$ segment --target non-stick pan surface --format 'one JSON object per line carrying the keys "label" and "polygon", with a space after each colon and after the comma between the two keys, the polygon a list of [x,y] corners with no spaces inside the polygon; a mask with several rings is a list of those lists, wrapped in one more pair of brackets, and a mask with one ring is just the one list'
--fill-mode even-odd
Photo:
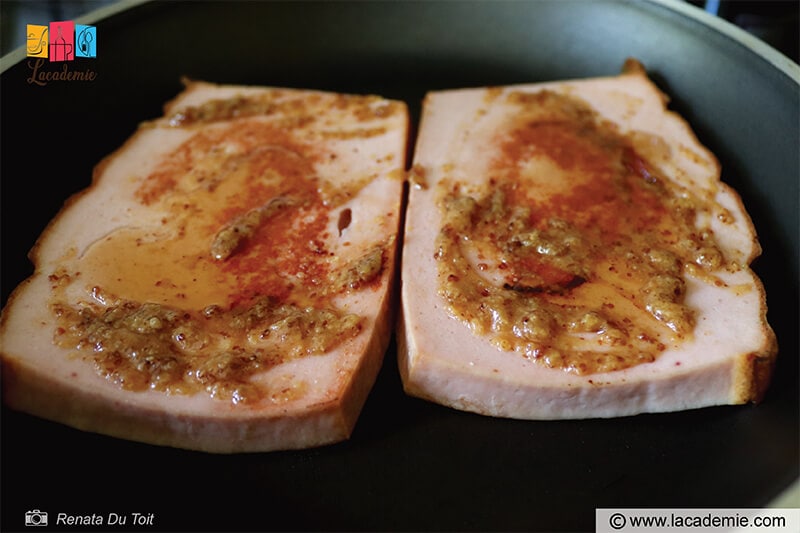
{"label": "non-stick pan surface", "polygon": [[350,441],[307,451],[220,456],[150,446],[82,432],[4,409],[2,421],[2,530],[23,530],[26,511],[48,511],[51,529],[78,530],[54,524],[59,511],[73,515],[153,515],[152,523],[127,530],[592,530],[597,507],[762,507],[798,478],[798,168],[799,126],[798,67],[771,49],[683,4],[654,2],[297,2],[184,2],[135,5],[91,21],[97,26],[97,58],[74,63],[97,74],[92,81],[53,81],[43,86],[27,83],[32,71],[23,51],[0,75],[2,106],[2,299],[32,271],[25,254],[68,196],[89,185],[94,165],[131,135],[140,121],[158,116],[164,103],[181,90],[181,76],[217,82],[296,87],[378,94],[407,101],[417,120],[423,93],[432,89],[551,80],[616,74],[628,55],[638,58],[706,145],[721,159],[724,180],[739,190],[758,230],[764,252],[753,266],[766,285],[770,319],[781,347],[774,383],[762,404],[603,420],[535,422],[488,418],[449,409],[403,395],[392,348]]}

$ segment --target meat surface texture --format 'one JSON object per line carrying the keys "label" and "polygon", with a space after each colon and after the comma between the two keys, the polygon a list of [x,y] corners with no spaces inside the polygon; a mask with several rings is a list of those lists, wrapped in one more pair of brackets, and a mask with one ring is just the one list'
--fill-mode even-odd
{"label": "meat surface texture", "polygon": [[289,89],[220,85],[189,81],[184,91],[165,106],[164,117],[141,124],[133,137],[97,166],[90,188],[70,199],[30,252],[36,272],[15,290],[3,312],[0,333],[4,401],[12,408],[84,430],[147,443],[219,453],[249,452],[313,447],[348,439],[377,375],[394,326],[393,290],[408,129],[406,104],[377,97]]}
{"label": "meat surface texture", "polygon": [[401,312],[398,329],[400,371],[406,393],[458,409],[493,416],[526,419],[568,419],[613,417],[760,401],[768,385],[777,351],[776,339],[767,321],[764,289],[749,265],[761,252],[752,224],[738,194],[720,180],[720,165],[682,118],[667,108],[668,98],[649,79],[642,65],[630,59],[619,76],[538,84],[437,91],[426,94],[413,163],[402,254]]}

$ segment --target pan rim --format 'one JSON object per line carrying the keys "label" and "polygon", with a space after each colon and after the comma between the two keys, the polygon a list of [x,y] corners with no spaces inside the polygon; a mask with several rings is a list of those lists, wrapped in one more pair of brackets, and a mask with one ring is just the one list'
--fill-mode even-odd
{"label": "pan rim", "polygon": [[[682,0],[646,0],[647,3],[665,8],[694,20],[731,39],[751,51],[787,76],[800,87],[800,66],[781,52],[762,40],[730,22],[718,17]],[[154,0],[120,0],[116,3],[98,8],[76,18],[76,22],[83,24],[91,24],[125,11],[149,3],[154,3]],[[0,58],[0,75],[26,58],[25,46],[22,45]],[[407,0],[398,0],[402,2]]]}
{"label": "pan rim", "polygon": [[773,66],[782,72],[800,86],[800,66],[780,51],[747,31],[724,19],[707,12],[693,5],[680,0],[646,0],[650,3],[663,6],[674,11],[692,18],[716,31],[721,34],[730,38],[769,62]]}
{"label": "pan rim", "polygon": [[[123,12],[143,4],[152,3],[154,0],[120,0],[114,3],[94,9],[74,19],[76,23],[83,24],[93,24],[112,16]],[[22,45],[0,57],[0,74],[2,74],[19,63],[26,59],[25,45]]]}

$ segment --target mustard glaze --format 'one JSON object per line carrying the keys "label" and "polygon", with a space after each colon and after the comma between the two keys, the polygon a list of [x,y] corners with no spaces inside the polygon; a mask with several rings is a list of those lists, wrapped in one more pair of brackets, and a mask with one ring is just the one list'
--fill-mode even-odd
{"label": "mustard glaze", "polygon": [[[93,363],[98,373],[125,389],[137,391],[152,389],[171,394],[194,394],[200,392],[237,404],[261,401],[271,392],[252,384],[253,375],[294,359],[327,353],[361,332],[365,318],[337,308],[336,296],[376,286],[384,270],[388,244],[377,245],[350,262],[336,261],[327,227],[332,212],[375,178],[375,174],[349,181],[349,186],[337,187],[316,176],[315,165],[327,156],[324,143],[312,142],[286,128],[320,120],[314,97],[284,101],[268,95],[216,100],[184,110],[170,117],[167,127],[188,127],[214,122],[214,128],[194,129],[189,139],[161,159],[154,171],[142,178],[134,196],[143,209],[164,213],[158,225],[143,227],[121,227],[94,243],[49,276],[53,290],[50,308],[57,320],[54,343]],[[335,107],[363,121],[387,116],[398,110],[371,97],[342,97],[335,100]],[[343,137],[376,134],[370,128],[359,128]],[[70,285],[82,286],[84,297],[76,299]],[[284,118],[278,122],[257,120],[277,113]]]}
{"label": "mustard glaze", "polygon": [[[615,125],[602,119],[589,105],[577,98],[546,90],[536,93],[510,92],[505,97],[515,110],[495,137],[495,156],[483,189],[445,177],[438,187],[438,203],[442,216],[442,228],[435,242],[439,289],[453,316],[465,322],[477,335],[486,336],[502,350],[515,351],[540,364],[580,375],[619,370],[655,360],[668,344],[691,338],[695,323],[695,312],[685,303],[686,275],[711,277],[717,269],[732,268],[717,245],[711,229],[696,227],[697,213],[718,210],[708,195],[694,194],[668,178],[638,150],[642,139],[620,133]],[[664,144],[647,141],[663,154]]]}

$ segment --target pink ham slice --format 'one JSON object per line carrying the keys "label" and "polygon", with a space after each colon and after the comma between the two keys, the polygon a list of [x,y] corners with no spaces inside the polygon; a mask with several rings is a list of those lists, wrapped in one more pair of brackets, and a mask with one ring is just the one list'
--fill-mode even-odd
{"label": "pink ham slice", "polygon": [[667,98],[649,79],[640,63],[630,59],[619,76],[538,84],[430,92],[425,100],[412,173],[403,247],[399,362],[404,388],[410,394],[454,408],[491,416],[536,419],[611,417],[759,401],[768,385],[777,349],[774,334],[767,323],[764,288],[748,265],[761,252],[752,224],[738,195],[719,179],[720,165],[680,117],[666,108]]}
{"label": "pink ham slice", "polygon": [[392,286],[400,215],[408,116],[405,104],[376,97],[286,89],[216,85],[189,81],[185,91],[165,107],[165,117],[142,124],[135,135],[97,167],[91,188],[71,199],[39,239],[31,255],[36,268],[33,276],[18,287],[3,312],[0,337],[4,399],[10,407],[81,429],[154,444],[222,453],[314,447],[348,438],[375,379],[390,338],[393,321]]}

